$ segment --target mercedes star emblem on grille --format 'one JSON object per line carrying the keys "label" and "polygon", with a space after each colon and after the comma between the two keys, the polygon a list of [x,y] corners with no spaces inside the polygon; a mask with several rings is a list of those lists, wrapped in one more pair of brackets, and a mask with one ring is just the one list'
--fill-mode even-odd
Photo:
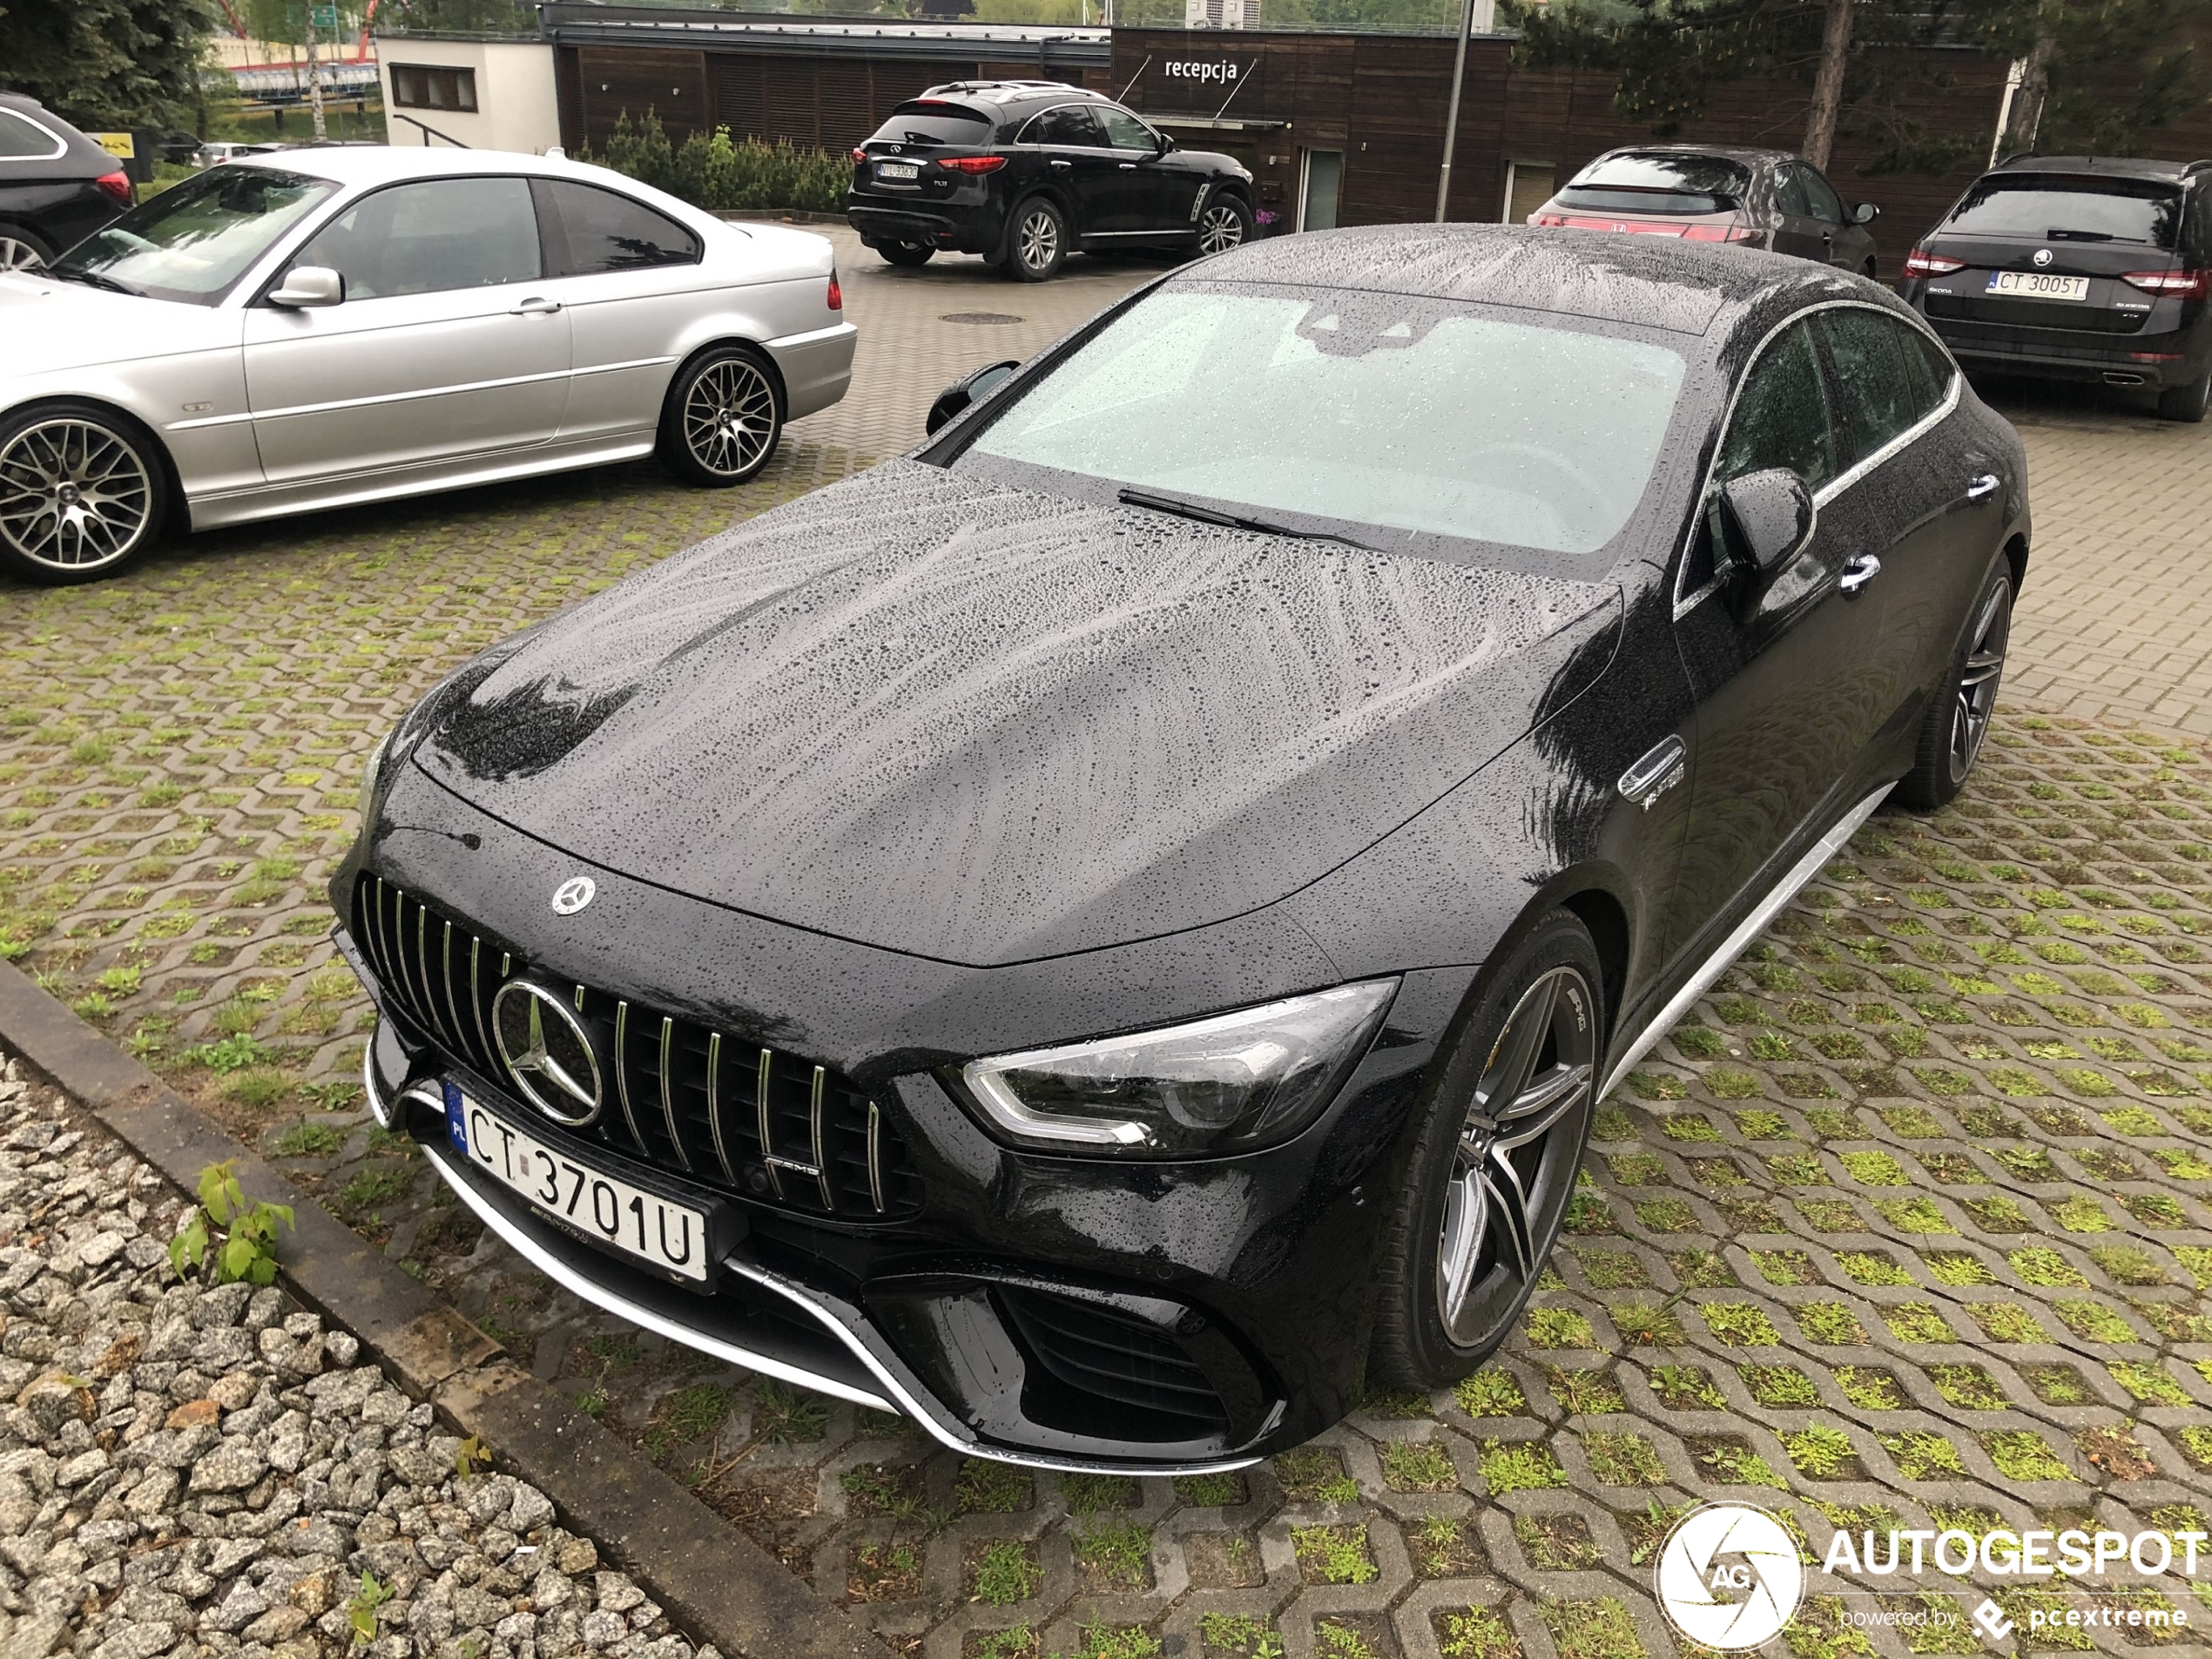
{"label": "mercedes star emblem on grille", "polygon": [[586,1127],[597,1118],[602,1106],[602,1082],[598,1062],[588,1034],[576,1013],[551,991],[527,981],[514,980],[502,987],[493,1002],[494,1032],[498,1048],[514,1083],[529,1101],[555,1122],[574,1128]]}
{"label": "mercedes star emblem on grille", "polygon": [[579,875],[570,878],[557,887],[551,900],[551,907],[555,914],[566,917],[577,914],[590,903],[596,893],[596,883],[590,877]]}

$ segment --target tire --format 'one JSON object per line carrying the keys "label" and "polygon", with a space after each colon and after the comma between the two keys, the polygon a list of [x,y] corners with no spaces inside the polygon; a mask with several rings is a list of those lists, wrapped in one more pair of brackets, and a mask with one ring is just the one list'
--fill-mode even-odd
{"label": "tire", "polygon": [[46,586],[89,583],[118,574],[158,543],[168,502],[168,474],[157,443],[139,425],[92,403],[57,401],[16,411],[0,422],[0,566],[23,579]]}
{"label": "tire", "polygon": [[877,251],[886,261],[894,266],[905,267],[918,267],[927,265],[934,257],[935,247],[925,243],[901,241],[877,245]]}
{"label": "tire", "polygon": [[[1472,1371],[1509,1335],[1554,1244],[1570,1203],[1591,1119],[1604,1032],[1602,968],[1592,938],[1578,919],[1564,909],[1545,914],[1490,978],[1446,1066],[1399,1190],[1380,1260],[1370,1371],[1382,1386],[1426,1391],[1447,1385]],[[1502,1116],[1489,1109],[1503,1096]]]}
{"label": "tire", "polygon": [[2192,383],[2163,390],[2157,399],[2157,414],[2161,419],[2184,423],[2200,423],[2205,420],[2209,406],[2212,406],[2212,367],[2208,367],[2207,372]]}
{"label": "tire", "polygon": [[1017,281],[1039,282],[1049,280],[1059,273],[1067,254],[1069,237],[1068,222],[1059,208],[1047,197],[1030,197],[1019,203],[1009,217],[1001,265],[1008,276]]}
{"label": "tire", "polygon": [[1919,736],[1914,767],[1898,784],[1894,794],[1901,805],[1923,811],[1934,810],[1955,798],[1973,770],[1985,741],[2001,679],[2008,639],[2013,597],[2009,571],[2000,567],[1976,600],[1965,639],[1945,678],[1942,693],[1930,704]]}
{"label": "tire", "polygon": [[1224,194],[1217,196],[1201,212],[1196,242],[1197,253],[1202,257],[1225,252],[1251,239],[1255,227],[1251,208],[1240,199],[1233,195]]}
{"label": "tire", "polygon": [[29,231],[11,225],[0,225],[0,271],[39,268],[52,260],[53,251],[43,239]]}
{"label": "tire", "polygon": [[768,360],[752,346],[725,345],[709,348],[687,362],[672,381],[664,402],[657,450],[663,462],[679,479],[705,487],[724,488],[743,483],[756,475],[776,452],[783,421],[784,402],[779,379]]}

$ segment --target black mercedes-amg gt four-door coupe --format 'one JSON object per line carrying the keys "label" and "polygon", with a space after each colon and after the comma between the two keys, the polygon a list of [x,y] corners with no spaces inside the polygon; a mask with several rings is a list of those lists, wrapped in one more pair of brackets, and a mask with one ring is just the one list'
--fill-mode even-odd
{"label": "black mercedes-amg gt four-door coupe", "polygon": [[1000,381],[912,454],[758,517],[493,648],[433,690],[382,743],[365,773],[361,836],[332,883],[342,947],[383,1014],[366,1063],[375,1111],[412,1135],[484,1224],[577,1294],[758,1372],[903,1413],[965,1453],[1052,1467],[1133,1471],[1231,1467],[1315,1434],[1373,1383],[1432,1389],[1467,1372],[1507,1333],[1561,1227],[1595,1103],[1887,796],[1925,808],[1960,788],[1986,737],[2029,539],[2023,452],[1912,310],[1863,278],[1763,253],[1568,231],[1456,226],[1347,231],[1251,245],[1160,278]]}

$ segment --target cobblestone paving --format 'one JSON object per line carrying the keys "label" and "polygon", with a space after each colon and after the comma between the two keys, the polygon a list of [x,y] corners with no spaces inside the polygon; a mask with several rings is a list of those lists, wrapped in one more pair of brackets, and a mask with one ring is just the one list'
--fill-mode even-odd
{"label": "cobblestone paving", "polygon": [[550,1659],[583,1651],[617,1659],[719,1659],[671,1630],[663,1613],[627,1575],[601,1568],[597,1546],[556,1526],[554,1505],[536,1488],[496,1473],[359,1354],[359,1342],[274,1289],[179,1281],[165,1246],[188,1209],[158,1174],[0,1054],[0,1294],[7,1325],[0,1346],[0,1654],[40,1659],[59,1648],[92,1659],[311,1659],[352,1651],[375,1659],[436,1653],[443,1659]]}
{"label": "cobblestone paving", "polygon": [[[1431,1400],[1381,1400],[1311,1447],[1241,1476],[1129,1486],[961,1466],[891,1420],[760,1384],[597,1316],[534,1277],[441,1199],[426,1170],[364,1120],[354,1081],[365,1009],[327,943],[322,878],[351,833],[358,758],[405,705],[469,651],[704,534],[872,459],[867,421],[906,442],[904,391],[801,426],[774,469],[734,497],[678,490],[641,467],[201,538],[121,582],[61,594],[0,589],[0,948],[240,1132],[604,1420],[635,1437],[825,1591],[854,1599],[897,1645],[940,1658],[1086,1653],[1416,1655],[1464,1659],[1631,1659],[1672,1649],[1647,1590],[1649,1552],[1665,1517],[1696,1497],[1746,1495],[1784,1509],[1820,1551],[1833,1526],[2031,1524],[2202,1525],[2212,1469],[2212,769],[2194,745],[2007,705],[1986,768],[1959,806],[1929,820],[1883,813],[1604,1113],[1575,1229],[1524,1332],[1478,1381]],[[852,281],[853,303],[1019,310],[1035,291],[933,273],[934,289]],[[1791,1637],[1799,1659],[1908,1651],[1899,1633],[1838,1631],[1822,1603]],[[939,383],[890,333],[871,374]],[[1912,1632],[1918,1651],[1979,1649],[1956,1625]],[[2021,678],[2066,658],[2050,628],[2021,651]],[[2161,1591],[2202,1621],[2212,1608],[2170,1579]]]}

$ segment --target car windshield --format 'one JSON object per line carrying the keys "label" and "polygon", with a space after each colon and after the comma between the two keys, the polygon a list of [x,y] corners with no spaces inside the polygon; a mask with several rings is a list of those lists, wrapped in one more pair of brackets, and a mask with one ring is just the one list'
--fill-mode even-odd
{"label": "car windshield", "polygon": [[988,143],[994,125],[987,116],[949,103],[934,101],[901,105],[868,142],[917,145],[936,147],[967,147]]}
{"label": "car windshield", "polygon": [[71,249],[51,267],[54,275],[166,300],[212,305],[274,241],[337,188],[327,181],[267,168],[232,165],[211,170],[157,195]]}
{"label": "car windshield", "polygon": [[1947,233],[2054,240],[2127,241],[2171,249],[2176,246],[2183,199],[2178,186],[2146,180],[2070,176],[2020,177],[1994,176],[1980,179],[1968,191],[1941,228]]}
{"label": "car windshield", "polygon": [[[1009,406],[967,451],[1267,516],[1298,515],[1342,524],[1465,538],[1552,553],[1591,554],[1618,534],[1643,494],[1686,373],[1683,357],[1664,346],[1573,326],[1501,320],[1460,304],[1378,293],[1192,287],[1159,292],[1130,308]],[[1350,540],[1382,540],[1353,529]]]}
{"label": "car windshield", "polygon": [[1595,210],[1697,213],[1733,211],[1749,189],[1750,172],[1743,164],[1725,158],[1690,154],[1640,153],[1603,158],[1577,175],[1558,196],[1560,206]]}

